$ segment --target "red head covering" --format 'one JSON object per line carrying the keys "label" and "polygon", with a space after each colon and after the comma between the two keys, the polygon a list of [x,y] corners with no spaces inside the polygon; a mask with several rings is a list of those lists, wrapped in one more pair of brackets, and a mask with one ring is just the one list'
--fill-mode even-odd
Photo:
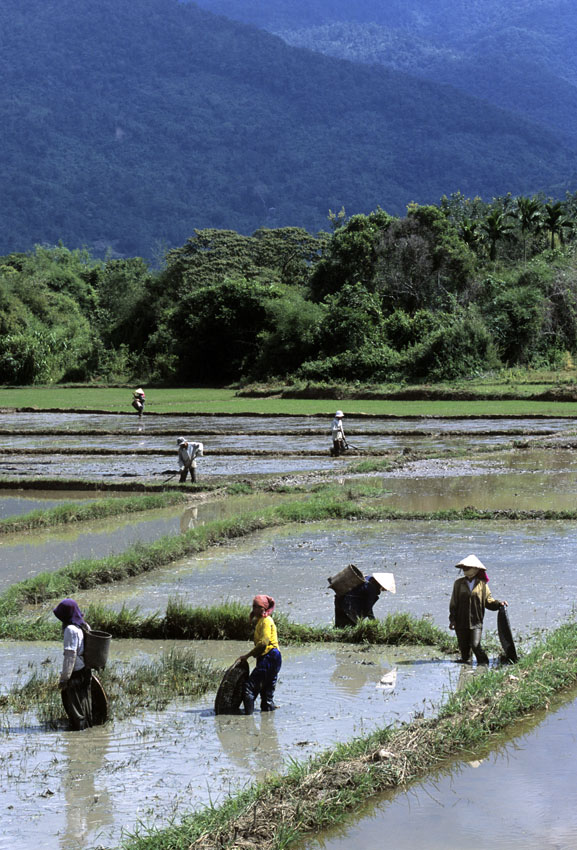
{"label": "red head covering", "polygon": [[275,607],[275,602],[273,598],[267,595],[262,594],[254,597],[253,602],[253,609],[255,605],[264,608],[262,615],[264,617],[269,616],[273,611]]}

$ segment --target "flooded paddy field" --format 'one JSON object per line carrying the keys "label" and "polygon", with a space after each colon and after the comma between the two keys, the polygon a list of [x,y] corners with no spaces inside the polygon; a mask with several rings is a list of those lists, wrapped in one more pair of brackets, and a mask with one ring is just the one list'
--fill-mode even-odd
{"label": "flooded paddy field", "polygon": [[[265,509],[274,501],[270,494],[259,493],[252,495],[193,502],[189,505],[148,511],[143,514],[129,514],[98,520],[57,526],[50,528],[0,536],[0,589],[44,571],[53,571],[73,561],[84,558],[100,558],[125,551],[131,544],[152,542],[165,535],[184,533],[197,525],[234,516],[244,511]],[[274,499],[275,504],[286,498],[280,493]]]}
{"label": "flooded paddy field", "polygon": [[[512,631],[525,635],[539,629],[552,629],[574,613],[577,585],[574,558],[577,542],[577,523],[484,521],[468,522],[389,522],[327,523],[270,530],[192,557],[128,581],[78,593],[82,605],[94,602],[116,607],[137,605],[143,612],[164,611],[169,599],[178,596],[192,606],[217,605],[228,599],[249,603],[255,592],[265,592],[277,599],[277,608],[295,622],[324,625],[333,621],[334,596],[326,580],[351,562],[368,574],[377,571],[393,571],[397,585],[396,596],[384,592],[375,607],[375,616],[383,617],[390,612],[407,612],[418,617],[429,615],[438,626],[448,626],[448,606],[453,583],[459,574],[453,566],[463,557],[473,552],[486,564],[494,597],[508,600]],[[488,631],[496,629],[496,613],[488,611],[485,622]]]}
{"label": "flooded paddy field", "polygon": [[[409,719],[416,711],[433,712],[433,703],[458,684],[459,667],[424,650],[305,646],[283,649],[283,663],[276,694],[280,708],[276,713],[251,716],[215,716],[212,708],[214,693],[195,701],[178,700],[161,713],[148,713],[136,719],[114,722],[82,732],[46,731],[34,723],[3,717],[0,729],[0,803],[3,825],[0,846],[36,850],[41,839],[42,850],[86,850],[93,847],[116,847],[124,830],[132,831],[140,825],[163,826],[184,813],[218,801],[269,772],[283,771],[293,759],[302,759],[383,725]],[[212,659],[217,666],[226,667],[248,646],[244,643],[202,642],[194,644],[199,654]],[[54,643],[23,646],[22,667],[35,659],[58,675],[61,650]],[[117,641],[111,650],[118,664],[162,650],[150,643]],[[0,642],[0,657],[6,679],[13,679],[21,645]]]}
{"label": "flooded paddy field", "polygon": [[[318,416],[234,416],[180,415],[163,415],[147,414],[141,419],[132,414],[118,415],[103,413],[46,413],[3,411],[0,415],[0,433],[8,431],[42,433],[48,431],[84,432],[89,431],[126,432],[130,434],[159,432],[168,435],[199,435],[203,432],[212,435],[220,433],[291,434],[300,432],[330,435],[330,418]],[[448,432],[453,431],[517,431],[554,433],[577,427],[577,418],[508,417],[444,418],[425,417],[408,418],[345,416],[346,434],[389,434],[404,431]]]}
{"label": "flooded paddy field", "polygon": [[[0,520],[12,517],[23,515],[36,510],[47,510],[67,502],[75,502],[103,498],[101,493],[87,491],[49,491],[35,490],[32,494],[30,491],[19,493],[12,491],[4,491],[0,489]],[[114,498],[114,492],[109,495]]]}
{"label": "flooded paddy field", "polygon": [[414,850],[417,846],[430,850],[446,850],[450,848],[481,847],[485,850],[573,850],[577,845],[577,808],[574,804],[577,754],[577,693],[573,692],[571,699],[547,715],[518,724],[507,737],[502,737],[497,745],[476,754],[475,760],[453,763],[429,778],[400,793],[383,795],[359,815],[347,819],[346,824],[315,839],[295,846],[295,850],[348,850],[352,847],[361,847],[365,850],[383,850],[383,836],[394,836],[394,850]]}
{"label": "flooded paddy field", "polygon": [[[81,478],[92,479],[129,478],[158,481],[171,475],[176,476],[178,467],[175,450],[173,457],[162,455],[140,455],[125,453],[118,455],[68,455],[55,452],[48,455],[4,455],[0,462],[0,475],[28,477],[39,476],[54,478]],[[199,458],[197,462],[197,476],[211,478],[217,477],[277,474],[294,474],[313,471],[345,470],[348,462],[344,459],[330,457],[327,450],[326,455],[310,457],[249,456],[245,455],[217,457],[213,456]]]}
{"label": "flooded paddy field", "polygon": [[521,436],[526,440],[549,435],[557,437],[574,433],[576,420],[528,418],[422,419],[397,419],[352,417],[346,420],[346,434],[354,452],[343,458],[330,458],[330,422],[323,417],[187,416],[145,416],[142,421],[130,415],[45,413],[7,413],[0,415],[0,475],[106,479],[123,478],[157,480],[176,471],[176,436],[182,435],[205,443],[205,457],[198,460],[198,474],[208,477],[266,475],[342,471],[358,456],[409,450],[420,451],[474,450],[486,447],[511,446],[512,440]]}

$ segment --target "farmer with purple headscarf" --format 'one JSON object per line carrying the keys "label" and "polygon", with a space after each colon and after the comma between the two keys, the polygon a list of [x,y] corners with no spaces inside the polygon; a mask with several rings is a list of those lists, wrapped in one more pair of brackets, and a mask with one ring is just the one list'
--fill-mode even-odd
{"label": "farmer with purple headscarf", "polygon": [[250,657],[257,657],[256,665],[244,686],[243,699],[245,714],[250,715],[254,713],[254,701],[260,693],[262,712],[274,711],[277,707],[274,703],[273,698],[278,675],[283,660],[280,653],[276,626],[271,616],[275,606],[274,598],[264,594],[254,596],[251,613],[249,619],[251,625],[255,625],[253,650],[239,657],[236,661],[245,661]]}
{"label": "farmer with purple headscarf", "polygon": [[92,726],[92,710],[91,687],[92,671],[84,664],[84,631],[90,629],[86,623],[77,603],[72,599],[67,598],[61,601],[52,612],[63,623],[63,664],[58,685],[61,690],[63,704],[69,720],[71,729],[76,731],[83,730]]}

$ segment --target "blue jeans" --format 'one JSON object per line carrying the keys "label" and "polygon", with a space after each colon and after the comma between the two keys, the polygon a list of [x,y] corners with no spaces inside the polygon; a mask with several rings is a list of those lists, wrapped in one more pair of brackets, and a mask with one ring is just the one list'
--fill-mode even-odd
{"label": "blue jeans", "polygon": [[261,711],[269,711],[274,710],[273,696],[282,662],[282,657],[279,649],[272,649],[267,653],[259,657],[253,670],[244,686],[243,699],[245,714],[252,714],[254,710],[254,703],[259,693],[261,698]]}

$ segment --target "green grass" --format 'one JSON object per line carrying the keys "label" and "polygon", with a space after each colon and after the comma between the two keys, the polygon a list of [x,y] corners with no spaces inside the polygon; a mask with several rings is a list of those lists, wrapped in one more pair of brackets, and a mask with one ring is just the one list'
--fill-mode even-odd
{"label": "green grass", "polygon": [[555,695],[577,683],[577,626],[572,623],[559,628],[518,664],[478,675],[449,699],[436,718],[425,720],[419,717],[397,728],[385,727],[367,736],[336,747],[304,763],[294,763],[284,776],[269,775],[266,781],[231,797],[220,806],[214,806],[184,816],[181,822],[162,830],[153,830],[127,838],[122,845],[123,850],[209,850],[258,846],[261,850],[283,850],[296,841],[343,822],[350,812],[362,810],[373,796],[402,787],[422,777],[448,759],[461,758],[471,759],[497,735],[517,720],[547,708]]}
{"label": "green grass", "polygon": [[[332,399],[313,399],[245,398],[236,396],[233,389],[172,388],[147,390],[146,413],[226,414],[309,415],[332,417],[336,407],[342,406],[348,416],[363,414],[400,417],[409,416],[477,416],[482,415],[505,416],[577,416],[577,404],[570,402],[556,402],[517,400],[499,401],[390,401],[375,399],[347,399],[336,394]],[[59,410],[84,410],[107,411],[135,416],[130,406],[131,389],[84,387],[53,387],[0,388],[0,408],[29,408]]]}
{"label": "green grass", "polygon": [[0,535],[81,522],[169,507],[187,502],[188,498],[186,494],[181,492],[168,492],[162,493],[142,495],[125,498],[114,498],[102,499],[84,502],[67,502],[46,510],[38,510],[25,514],[0,520]]}
{"label": "green grass", "polygon": [[[217,606],[195,608],[178,599],[169,600],[164,616],[159,612],[142,615],[138,608],[123,607],[118,611],[99,605],[87,605],[85,615],[92,628],[107,632],[117,639],[223,640],[241,640],[252,641],[253,631],[248,622],[249,607],[238,602],[227,602]],[[454,635],[437,627],[426,617],[418,619],[406,613],[389,614],[382,620],[363,620],[353,627],[337,629],[329,625],[311,626],[294,623],[284,614],[278,612],[274,617],[281,643],[295,645],[307,643],[333,643],[372,644],[398,646],[432,646],[445,653],[456,651],[457,646]],[[62,627],[51,614],[30,619],[20,616],[4,616],[0,621],[0,637],[21,640],[59,640]]]}

